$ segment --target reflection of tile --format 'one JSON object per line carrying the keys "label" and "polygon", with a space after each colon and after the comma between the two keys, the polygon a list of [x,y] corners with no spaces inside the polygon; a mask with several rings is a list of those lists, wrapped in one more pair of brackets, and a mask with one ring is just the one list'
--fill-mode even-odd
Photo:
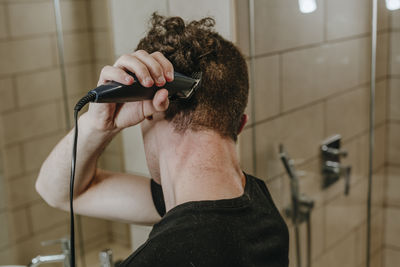
{"label": "reflection of tile", "polygon": [[249,56],[250,53],[249,49],[249,40],[250,36],[249,27],[249,5],[248,0],[241,0],[239,1],[235,1],[236,7],[236,29],[237,39],[236,43],[239,47],[244,55]]}
{"label": "reflection of tile", "polygon": [[307,14],[302,14],[299,10],[298,2],[289,0],[270,0],[268,1],[255,1],[255,49],[257,55],[296,47],[309,44],[317,43],[323,41],[323,1],[316,0],[318,8],[315,12]]}
{"label": "reflection of tile", "polygon": [[392,29],[400,29],[400,10],[398,9],[399,10],[391,11],[390,10],[391,14],[391,25]]}
{"label": "reflection of tile", "polygon": [[25,238],[31,234],[30,231],[30,227],[29,223],[30,223],[26,208],[21,208],[23,209],[19,209],[11,211],[10,211],[8,215],[9,227],[8,229],[10,237],[10,240],[15,241]]}
{"label": "reflection of tile", "polygon": [[385,247],[384,250],[384,257],[383,255],[384,263],[383,267],[392,267],[398,265],[398,264],[400,261],[400,252],[399,250]]}
{"label": "reflection of tile", "polygon": [[252,134],[253,128],[248,128],[243,131],[239,136],[239,140],[240,150],[239,148],[240,154],[240,164],[243,170],[248,173],[253,174],[254,173],[253,166],[253,159],[252,138]]}
{"label": "reflection of tile", "polygon": [[96,1],[89,1],[90,9],[92,10],[91,14],[92,20],[91,26],[96,29],[100,28],[103,29],[109,27],[109,17],[108,10],[109,12],[108,0],[98,0]]}
{"label": "reflection of tile", "polygon": [[20,106],[32,105],[38,103],[56,99],[57,98],[61,98],[62,93],[61,82],[61,76],[59,68],[51,70],[36,72],[31,74],[21,75],[17,76],[16,81],[17,92],[18,102]]}
{"label": "reflection of tile", "polygon": [[[65,31],[80,30],[88,28],[87,17],[87,13],[88,5],[86,1],[62,1],[60,5],[62,20],[62,24],[64,32]],[[107,5],[102,8],[107,9]],[[107,21],[105,16],[103,20]],[[89,1],[92,2],[99,2],[97,1]],[[94,14],[92,11],[90,15]]]}
{"label": "reflection of tile", "polygon": [[[8,201],[10,208],[12,208],[31,203],[32,201],[40,199],[39,194],[35,191],[36,172],[35,174],[27,175],[22,177],[16,178],[9,180],[8,185]],[[22,187],[25,190],[21,190]]]}
{"label": "reflection of tile", "polygon": [[400,164],[400,137],[399,139],[400,133],[400,124],[396,123],[390,123],[388,126],[389,145],[388,150],[388,157],[387,161],[390,163],[396,164]]}
{"label": "reflection of tile", "polygon": [[91,50],[94,48],[91,48],[90,35],[88,32],[80,32],[76,33],[68,33],[64,34],[64,51],[65,63],[69,63],[86,62],[92,60],[92,55]]}
{"label": "reflection of tile", "polygon": [[390,107],[389,108],[389,113],[388,115],[390,120],[396,120],[400,121],[400,79],[394,79],[394,78],[390,80],[389,87],[389,94],[390,98],[389,103]]}
{"label": "reflection of tile", "polygon": [[256,142],[257,166],[256,175],[264,179],[268,179],[279,174],[283,173],[283,167],[279,155],[279,144],[283,143],[291,158],[296,159],[306,159],[317,155],[320,141],[323,139],[323,104],[317,104],[280,117],[256,126]]}
{"label": "reflection of tile", "polygon": [[9,5],[9,22],[11,34],[13,36],[19,36],[37,34],[52,33],[56,30],[55,23],[54,8],[52,2],[36,2],[34,3],[18,3]]}
{"label": "reflection of tile", "polygon": [[55,225],[62,223],[67,223],[69,217],[67,212],[61,211],[61,210],[50,207],[47,203],[43,202],[38,202],[40,203],[36,203],[29,208],[30,212],[30,217],[32,221],[32,228],[34,233],[49,228],[53,227]]}
{"label": "reflection of tile", "polygon": [[370,7],[369,3],[364,0],[355,0],[351,1],[345,0],[327,0],[326,3],[326,23],[327,39],[329,40],[347,37],[351,36],[364,34],[370,31],[370,19],[369,21],[370,13]]}
{"label": "reflection of tile", "polygon": [[0,5],[0,39],[8,37],[7,36],[6,21],[5,10],[4,5]]}
{"label": "reflection of tile", "polygon": [[335,134],[341,134],[344,140],[348,139],[368,129],[369,113],[368,114],[369,101],[368,88],[362,87],[357,89],[327,100],[326,109],[326,130],[328,136]]}
{"label": "reflection of tile", "polygon": [[3,79],[0,79],[0,112],[4,111],[9,110],[15,107],[15,103],[13,91],[13,87],[11,78],[7,78]]}
{"label": "reflection of tile", "polygon": [[391,43],[390,48],[391,46],[390,57],[390,63],[391,61],[390,68],[390,74],[395,75],[399,75],[400,73],[400,32],[391,32]]}
{"label": "reflection of tile", "polygon": [[400,238],[399,240],[400,232],[400,209],[396,208],[388,207],[387,209],[386,207],[385,234],[385,245],[389,245],[397,247],[400,247]]}
{"label": "reflection of tile", "polygon": [[[386,76],[388,72],[388,60],[390,60],[390,58],[388,58],[389,42],[389,34],[387,33],[379,33],[377,37],[376,59],[376,76],[377,78],[381,78]],[[370,67],[370,63],[368,61],[368,67]]]}
{"label": "reflection of tile", "polygon": [[373,169],[376,170],[384,166],[385,161],[386,149],[386,140],[387,142],[386,133],[386,125],[382,125],[380,126],[375,128],[374,137],[374,146],[373,165]]}
{"label": "reflection of tile", "polygon": [[389,167],[387,173],[386,201],[388,205],[391,205],[400,206],[400,190],[399,192],[400,184],[400,168],[396,167]]}
{"label": "reflection of tile", "polygon": [[33,70],[40,68],[44,68],[52,66],[53,58],[51,51],[52,44],[49,37],[45,37],[35,38],[20,40],[1,42],[0,45],[0,74],[10,74],[18,72]]}
{"label": "reflection of tile", "polygon": [[30,171],[39,170],[43,162],[47,157],[51,151],[55,146],[62,138],[63,134],[59,133],[55,134],[41,138],[32,140],[24,143],[23,146],[24,156],[23,154],[24,159],[23,161],[25,165],[25,170]]}
{"label": "reflection of tile", "polygon": [[[341,240],[341,241],[331,248],[313,263],[313,266],[334,267],[340,266],[343,267],[352,267],[356,266],[355,263],[356,259],[355,257],[354,248],[356,244],[356,233],[352,232],[347,235],[345,239]],[[329,228],[325,230],[328,232],[331,230]]]}
{"label": "reflection of tile", "polygon": [[350,193],[348,196],[342,195],[336,199],[327,204],[325,217],[326,229],[326,244],[328,247],[351,233],[355,227],[362,223],[366,218],[366,202],[367,180],[363,178],[358,184],[351,186]]}
{"label": "reflection of tile", "polygon": [[368,42],[367,38],[360,39],[325,45],[319,47],[306,49],[287,53],[283,55],[282,64],[282,78],[283,110],[286,111],[326,97],[334,93],[348,89],[356,86],[367,81],[369,70],[367,64],[369,56],[367,48]]}
{"label": "reflection of tile", "polygon": [[[386,102],[387,98],[387,85],[388,83],[386,79],[376,83],[375,98],[375,126],[379,124],[384,123],[386,119],[386,112],[387,106]],[[400,97],[399,100],[400,102]]]}
{"label": "reflection of tile", "polygon": [[4,148],[4,155],[5,155],[3,160],[4,166],[4,175],[8,178],[9,178],[22,174],[24,170],[24,166],[22,166],[21,161],[22,163],[22,158],[21,149],[19,144],[11,146],[8,146]]}
{"label": "reflection of tile", "polygon": [[279,63],[278,56],[273,56],[271,57],[267,57],[257,58],[255,61],[255,122],[277,115],[279,112],[279,104],[280,100],[279,95]]}
{"label": "reflection of tile", "polygon": [[54,102],[49,104],[44,104],[40,106],[24,109],[23,110],[7,114],[3,118],[4,131],[5,141],[8,143],[24,140],[24,139],[55,131],[60,129],[57,106]]}

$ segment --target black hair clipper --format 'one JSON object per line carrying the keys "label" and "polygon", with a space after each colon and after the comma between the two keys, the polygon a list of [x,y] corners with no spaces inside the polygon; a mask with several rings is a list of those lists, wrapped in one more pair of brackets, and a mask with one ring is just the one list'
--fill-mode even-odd
{"label": "black hair clipper", "polygon": [[114,81],[108,82],[88,92],[88,94],[95,94],[95,98],[91,102],[106,103],[120,103],[138,101],[152,99],[157,91],[163,88],[167,89],[169,93],[169,98],[171,101],[183,99],[189,99],[200,86],[201,84],[202,72],[194,72],[190,77],[174,71],[174,80],[171,82],[166,82],[165,86],[159,87],[155,85],[151,87],[145,87],[140,84],[135,74],[128,72],[134,79],[134,82],[130,85],[125,85]]}

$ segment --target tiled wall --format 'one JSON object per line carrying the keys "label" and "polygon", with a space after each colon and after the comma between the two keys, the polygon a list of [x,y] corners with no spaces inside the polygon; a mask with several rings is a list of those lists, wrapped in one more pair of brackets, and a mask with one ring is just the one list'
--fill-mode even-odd
{"label": "tiled wall", "polygon": [[[41,164],[53,147],[68,130],[65,115],[55,29],[53,0],[0,0],[0,124],[2,161],[4,166],[0,182],[0,264],[27,264],[35,255],[59,252],[58,246],[41,248],[40,241],[59,238],[68,235],[68,214],[48,206],[35,191],[34,184]],[[71,110],[77,99],[96,85],[100,65],[111,64],[113,60],[111,47],[112,45],[107,14],[107,2],[103,0],[61,0],[63,23],[68,101],[68,110]],[[98,245],[105,244],[114,238],[125,241],[129,240],[129,235],[123,236],[123,228],[127,231],[127,227],[97,219],[82,217],[83,236],[86,251]],[[122,170],[123,166],[117,158],[121,155],[117,139],[107,151],[100,162],[107,168]]]}
{"label": "tiled wall", "polygon": [[[366,227],[368,158],[369,92],[370,70],[370,1],[358,0],[317,0],[317,10],[309,14],[299,13],[298,1],[284,0],[273,0],[267,1],[255,0],[255,52],[254,59],[255,69],[253,97],[255,106],[247,109],[249,115],[254,107],[253,117],[240,138],[241,163],[244,169],[266,181],[276,203],[281,211],[290,204],[289,177],[285,174],[278,152],[279,143],[283,143],[291,157],[298,160],[296,168],[307,173],[300,180],[300,190],[315,200],[311,221],[312,227],[312,254],[313,266],[364,266],[366,258]],[[373,185],[371,266],[381,266],[382,260],[384,176],[385,172],[385,158],[387,85],[390,81],[387,77],[387,54],[389,43],[389,16],[383,1],[379,1],[379,23],[377,63],[376,116],[375,128],[376,138]],[[320,157],[319,149],[322,140],[334,134],[341,134],[343,138],[343,148],[348,150],[348,157],[343,159],[343,164],[352,166],[351,188],[349,197],[344,195],[344,180],[325,190],[321,190]],[[237,0],[238,42],[244,53],[249,56],[248,0]],[[291,236],[290,256],[291,266],[295,266],[294,229],[287,217]],[[305,261],[305,224],[301,228],[303,261]],[[255,136],[255,147],[251,145]]]}
{"label": "tiled wall", "polygon": [[390,23],[390,45],[388,67],[387,102],[388,102],[386,111],[387,121],[387,157],[386,180],[385,209],[384,262],[386,267],[396,266],[400,261],[400,171],[400,10],[391,12]]}

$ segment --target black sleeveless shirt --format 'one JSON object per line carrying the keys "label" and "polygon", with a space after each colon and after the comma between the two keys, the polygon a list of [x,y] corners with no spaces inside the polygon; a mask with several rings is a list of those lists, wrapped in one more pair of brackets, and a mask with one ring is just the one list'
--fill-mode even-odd
{"label": "black sleeveless shirt", "polygon": [[265,184],[262,180],[246,174],[246,182],[243,196],[231,199],[196,201],[187,202],[174,207],[165,214],[165,206],[161,186],[151,180],[151,189],[155,206],[162,218],[158,223],[154,225],[147,241],[123,262],[121,266],[137,267],[156,267],[160,266],[183,267],[209,267],[234,266],[240,267],[249,266],[288,267],[288,230],[285,223],[274,204],[270,194]]}

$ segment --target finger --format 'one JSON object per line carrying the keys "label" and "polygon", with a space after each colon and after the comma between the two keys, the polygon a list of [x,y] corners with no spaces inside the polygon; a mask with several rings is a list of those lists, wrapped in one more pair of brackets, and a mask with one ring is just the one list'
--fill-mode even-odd
{"label": "finger", "polygon": [[133,83],[134,80],[133,77],[128,74],[123,70],[119,68],[111,66],[104,66],[101,71],[98,83],[98,86],[108,81],[115,81],[124,84],[128,85]]}
{"label": "finger", "polygon": [[151,54],[151,55],[162,67],[166,80],[169,82],[173,81],[174,77],[174,69],[172,63],[160,52],[158,51]]}
{"label": "finger", "polygon": [[114,66],[120,68],[128,70],[135,74],[142,85],[146,87],[151,87],[154,83],[154,82],[145,64],[144,64],[137,58],[135,56],[126,54],[122,56],[115,62]]}
{"label": "finger", "polygon": [[156,60],[144,50],[139,50],[135,52],[132,54],[144,63],[150,72],[151,75],[157,86],[162,86],[164,85],[166,81],[162,67],[158,61]]}
{"label": "finger", "polygon": [[156,111],[166,111],[169,105],[168,92],[166,89],[162,89],[157,91],[153,99],[153,105]]}

